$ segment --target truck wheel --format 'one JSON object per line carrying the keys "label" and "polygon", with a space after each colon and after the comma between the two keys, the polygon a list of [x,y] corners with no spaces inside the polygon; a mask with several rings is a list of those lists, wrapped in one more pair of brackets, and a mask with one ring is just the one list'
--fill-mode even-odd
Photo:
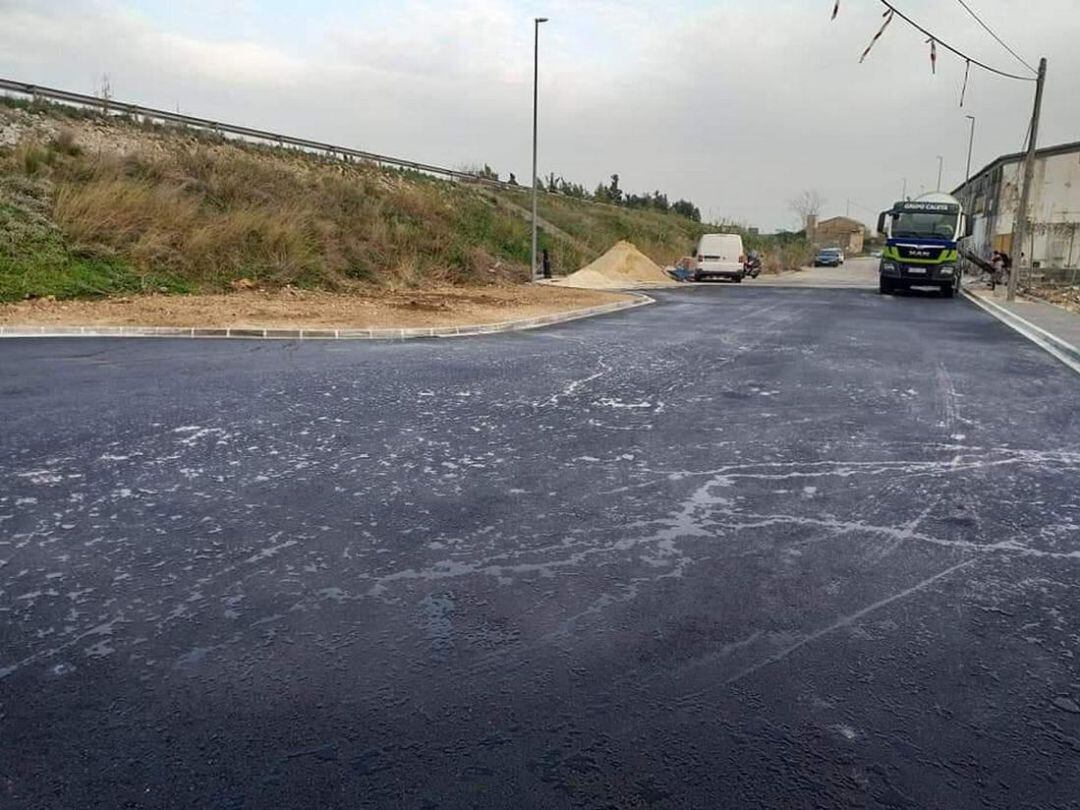
{"label": "truck wheel", "polygon": [[693,282],[698,283],[702,281],[702,277],[699,273],[695,272],[692,276],[692,278]]}
{"label": "truck wheel", "polygon": [[743,277],[744,276],[741,275],[734,277],[734,283],[740,283],[743,281]]}
{"label": "truck wheel", "polygon": [[893,287],[890,279],[882,275],[879,279],[879,294],[885,295],[893,293]]}
{"label": "truck wheel", "polygon": [[952,283],[947,283],[942,285],[941,289],[941,293],[943,297],[950,298],[954,298],[954,287]]}

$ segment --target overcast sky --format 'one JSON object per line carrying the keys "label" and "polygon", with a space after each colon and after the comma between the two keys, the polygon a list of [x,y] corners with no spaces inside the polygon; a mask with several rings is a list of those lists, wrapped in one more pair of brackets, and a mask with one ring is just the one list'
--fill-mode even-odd
{"label": "overcast sky", "polygon": [[[850,213],[872,224],[878,211],[899,197],[906,177],[910,194],[936,188],[938,155],[944,155],[947,188],[964,180],[969,113],[978,116],[975,165],[1022,147],[1034,85],[1000,79],[973,69],[965,109],[958,108],[964,63],[940,49],[937,76],[932,76],[926,39],[897,19],[862,66],[857,59],[879,25],[882,8],[876,0],[842,0],[840,17],[831,23],[831,0],[284,0],[0,0],[0,76],[88,93],[107,72],[116,98],[444,165],[488,164],[526,179],[530,169],[533,16],[549,16],[541,41],[541,167],[590,186],[618,171],[625,190],[659,190],[695,201],[709,218],[728,218],[770,229],[794,224],[787,201],[806,188],[818,188],[827,201],[825,215]],[[1029,63],[1047,55],[1050,68],[1040,145],[1080,140],[1079,0],[967,0]],[[897,6],[950,43],[1004,70],[1025,71],[952,0],[894,0]]]}

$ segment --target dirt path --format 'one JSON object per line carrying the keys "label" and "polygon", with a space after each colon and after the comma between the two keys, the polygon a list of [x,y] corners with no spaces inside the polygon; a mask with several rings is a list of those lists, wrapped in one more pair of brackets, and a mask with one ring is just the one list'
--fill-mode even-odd
{"label": "dirt path", "polygon": [[217,295],[168,296],[159,295],[86,301],[59,301],[37,300],[0,305],[0,325],[104,326],[109,325],[281,328],[395,328],[457,326],[503,322],[564,312],[625,300],[626,296],[613,293],[539,286],[516,286],[408,291],[374,291],[363,294],[337,294],[289,289],[273,292],[252,291]]}

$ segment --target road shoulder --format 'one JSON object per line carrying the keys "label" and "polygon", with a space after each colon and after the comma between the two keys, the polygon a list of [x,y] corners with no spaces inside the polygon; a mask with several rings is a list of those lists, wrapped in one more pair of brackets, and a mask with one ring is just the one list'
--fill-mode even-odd
{"label": "road shoulder", "polygon": [[216,296],[146,296],[120,300],[28,303],[0,307],[0,337],[189,337],[303,339],[401,339],[417,337],[450,337],[525,330],[625,310],[652,303],[653,299],[639,293],[554,290],[529,287],[511,290],[492,289],[390,293],[374,303],[371,298],[305,292],[236,294]]}
{"label": "road shoulder", "polygon": [[1080,374],[1080,316],[1058,307],[1041,302],[1022,299],[1010,302],[998,297],[991,290],[965,289],[963,293],[967,299],[1040,347]]}

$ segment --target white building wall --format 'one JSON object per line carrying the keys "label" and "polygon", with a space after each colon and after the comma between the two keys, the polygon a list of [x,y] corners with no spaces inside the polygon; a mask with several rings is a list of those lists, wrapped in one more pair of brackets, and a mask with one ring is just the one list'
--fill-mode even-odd
{"label": "white building wall", "polygon": [[[1080,151],[1036,159],[1029,219],[1035,224],[1022,251],[1042,267],[1080,268]],[[993,235],[1008,235],[1014,233],[1022,163],[1015,163],[1004,166]],[[1013,246],[1013,254],[1018,255],[1019,251]]]}

